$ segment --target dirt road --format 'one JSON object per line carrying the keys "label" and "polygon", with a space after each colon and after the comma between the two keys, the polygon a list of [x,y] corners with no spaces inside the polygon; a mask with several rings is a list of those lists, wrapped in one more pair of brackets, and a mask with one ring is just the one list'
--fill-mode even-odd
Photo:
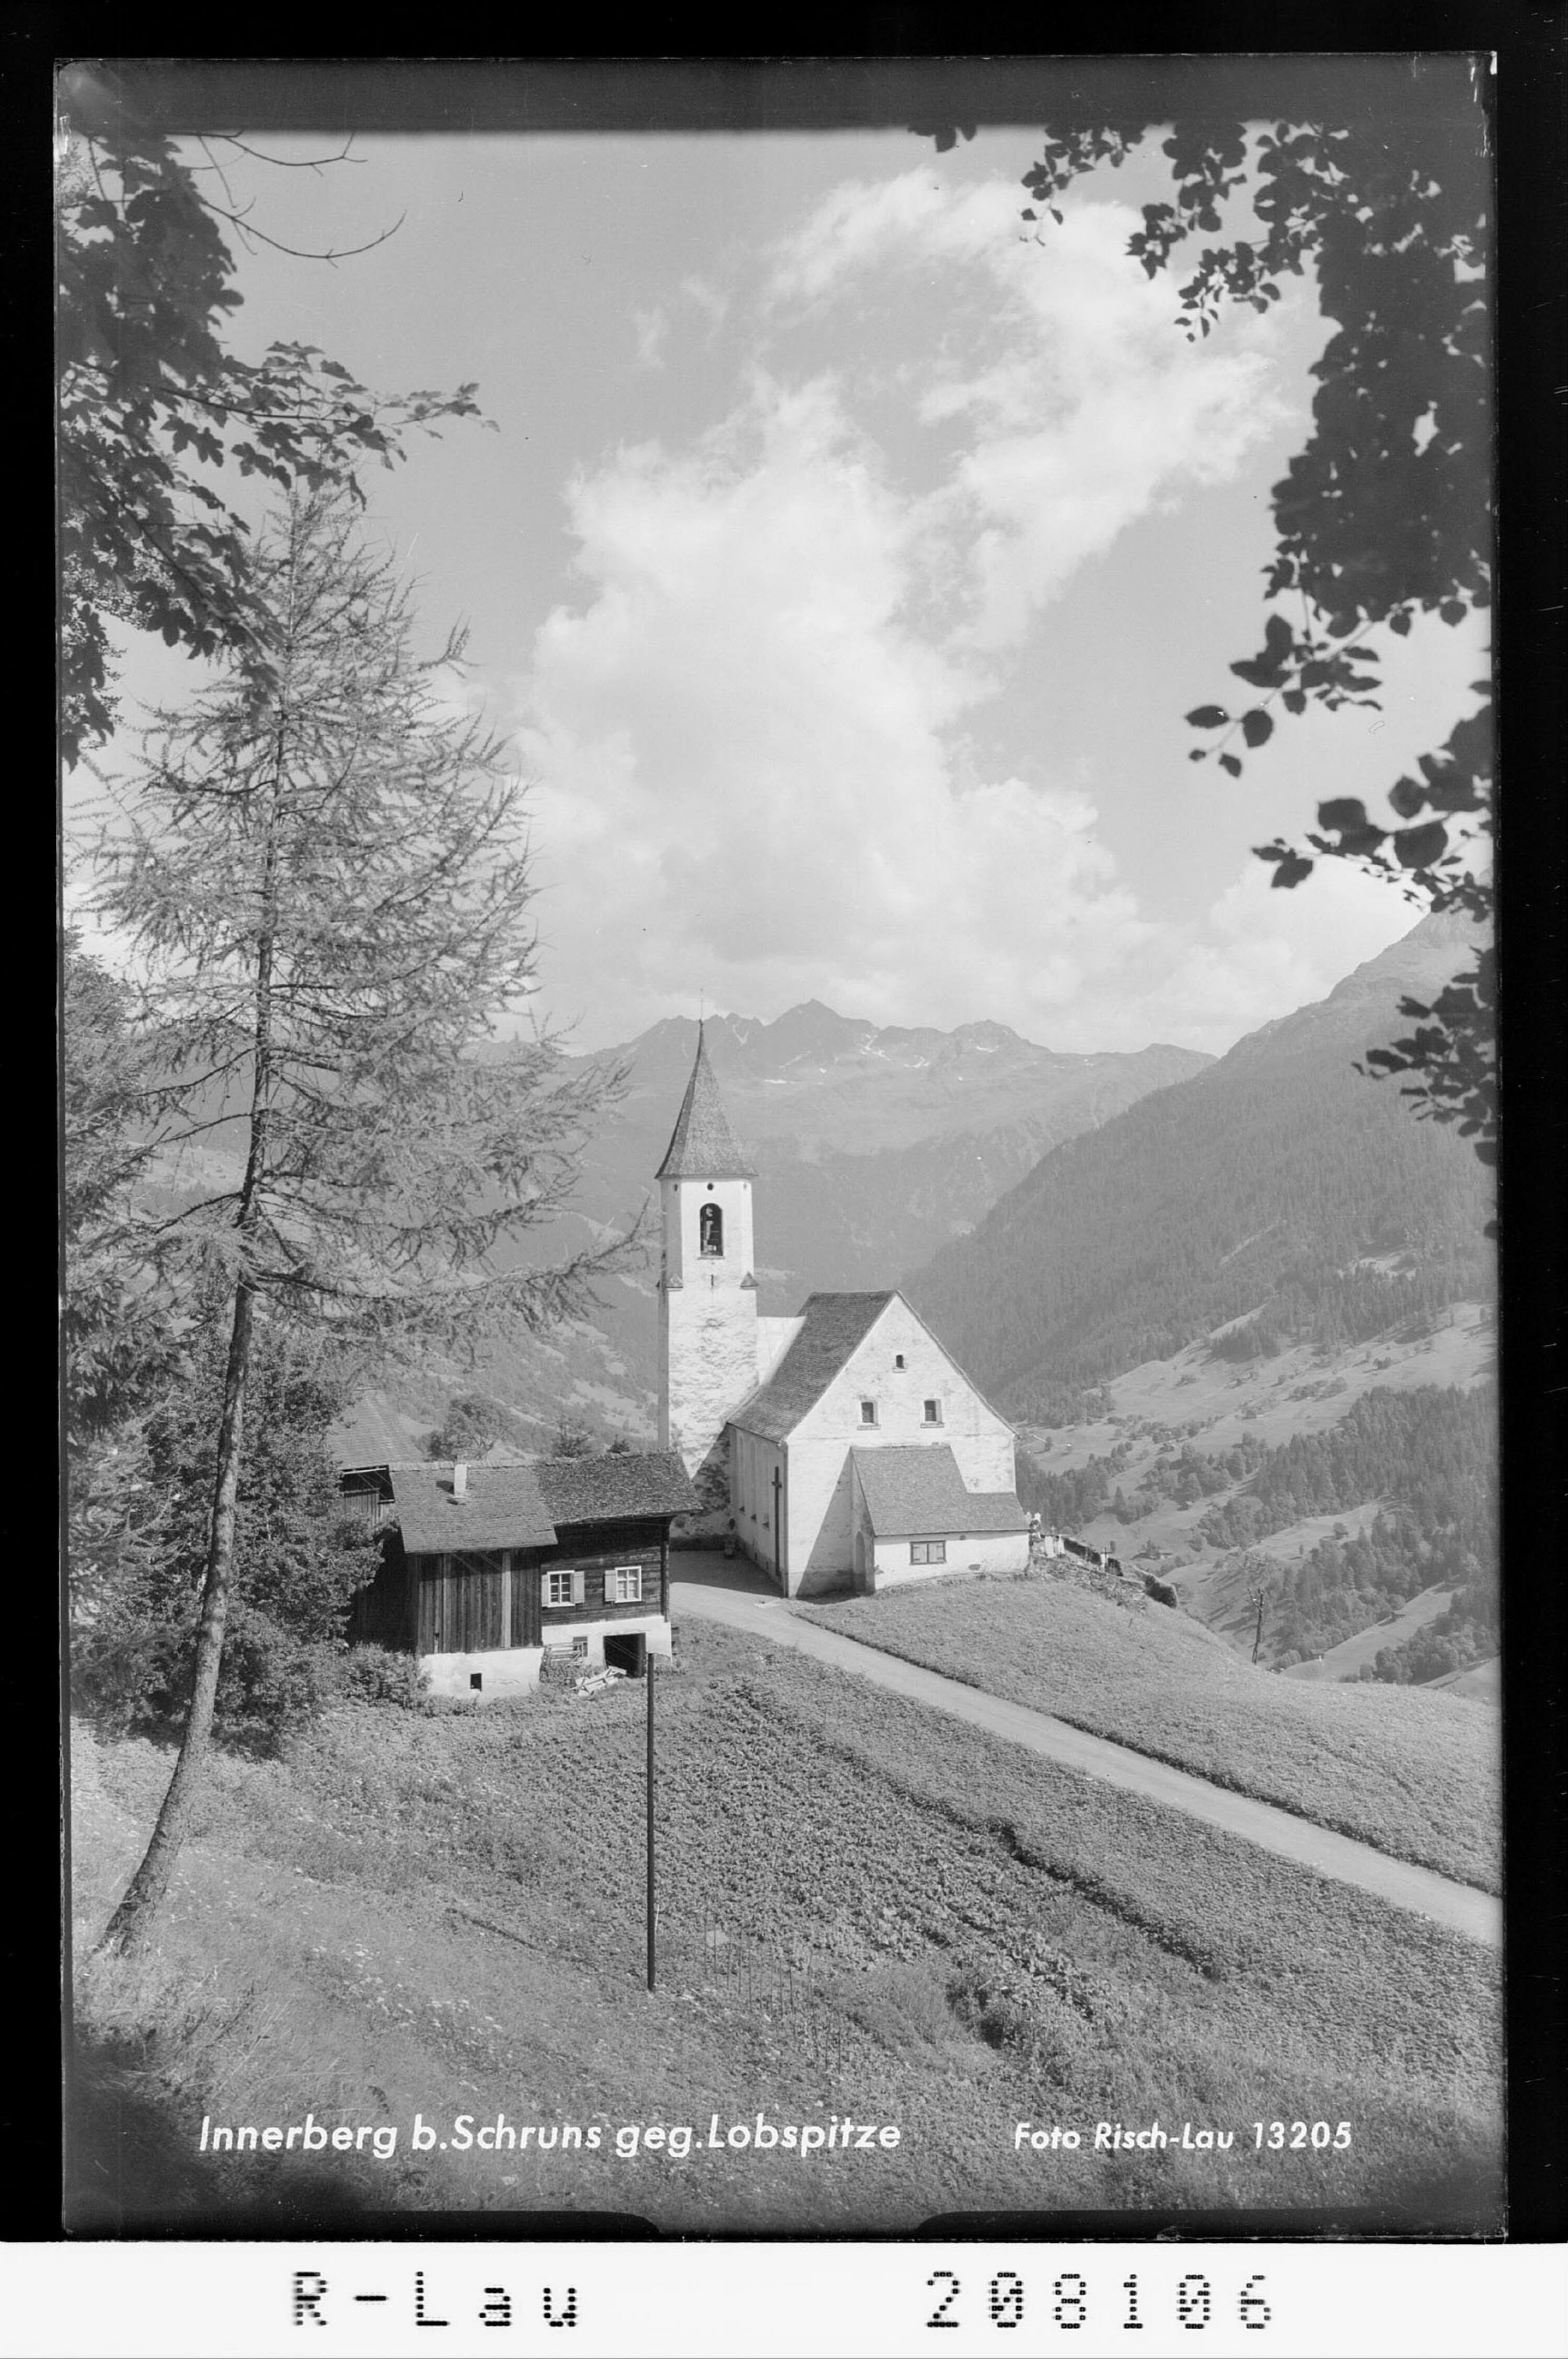
{"label": "dirt road", "polygon": [[798,1615],[749,1568],[690,1555],[672,1560],[671,1611],[674,1620],[687,1614],[720,1622],[768,1642],[791,1646],[835,1667],[963,1720],[1075,1770],[1143,1795],[1334,1879],[1350,1884],[1480,1942],[1495,1946],[1501,1941],[1501,1904],[1497,1898],[1276,1808],[1074,1727],[1046,1713],[1012,1703],[822,1627]]}

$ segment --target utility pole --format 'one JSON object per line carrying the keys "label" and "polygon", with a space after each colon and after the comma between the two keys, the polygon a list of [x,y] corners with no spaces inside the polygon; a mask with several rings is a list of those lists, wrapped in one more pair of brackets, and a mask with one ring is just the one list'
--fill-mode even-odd
{"label": "utility pole", "polygon": [[646,1691],[646,1987],[651,1995],[655,1986],[654,1837],[654,1655],[651,1646],[644,1640],[644,1674]]}
{"label": "utility pole", "polygon": [[1257,1616],[1255,1641],[1251,1660],[1254,1664],[1258,1662],[1260,1647],[1266,1592],[1265,1587],[1260,1583],[1249,1591],[1249,1603],[1255,1606]]}

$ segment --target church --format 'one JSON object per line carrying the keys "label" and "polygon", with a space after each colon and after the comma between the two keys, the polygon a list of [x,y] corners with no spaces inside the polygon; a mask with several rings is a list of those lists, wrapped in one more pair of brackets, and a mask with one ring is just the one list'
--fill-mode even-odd
{"label": "church", "polygon": [[697,1529],[732,1532],[739,1548],[790,1597],[852,1586],[862,1591],[962,1570],[1023,1571],[1029,1560],[1029,1519],[1015,1493],[1014,1435],[897,1291],[812,1294],[796,1317],[765,1317],[760,1313],[754,1253],[754,1169],[736,1141],[699,1029],[696,1060],[658,1180],[661,1195],[659,1449],[681,1459],[704,1507]]}

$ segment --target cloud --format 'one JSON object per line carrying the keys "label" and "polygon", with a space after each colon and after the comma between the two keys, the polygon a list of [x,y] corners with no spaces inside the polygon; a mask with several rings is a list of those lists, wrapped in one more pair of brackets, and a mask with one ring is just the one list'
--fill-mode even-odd
{"label": "cloud", "polygon": [[635,366],[640,369],[661,369],[665,366],[664,349],[669,328],[668,316],[660,307],[645,310],[633,308],[632,318],[636,336]]}
{"label": "cloud", "polygon": [[[1120,207],[1083,206],[1046,246],[1016,236],[1016,190],[990,183],[952,193],[921,172],[837,190],[775,251],[761,299],[768,349],[727,419],[684,447],[623,449],[574,483],[568,504],[584,593],[539,629],[519,691],[523,756],[532,778],[543,973],[557,1017],[583,1016],[582,1046],[600,1045],[697,1000],[768,1016],[809,995],[876,1021],[952,1024],[991,1016],[1062,1047],[1135,1046],[1153,1037],[1213,1047],[1330,986],[1378,925],[1365,901],[1319,902],[1303,929],[1260,870],[1238,880],[1201,926],[1157,925],[1144,917],[1098,836],[1092,780],[970,753],[965,734],[1031,633],[1031,659],[1050,660],[1042,613],[1083,563],[1149,509],[1232,472],[1278,411],[1267,323],[1251,321],[1190,350],[1172,330],[1169,289],[1152,291],[1123,251],[1134,216]],[[871,328],[821,327],[911,278],[905,312]]]}
{"label": "cloud", "polygon": [[1057,1043],[1061,1047],[1132,1049],[1156,1038],[1219,1054],[1242,1035],[1280,1016],[1325,997],[1346,974],[1411,930],[1420,914],[1397,886],[1342,862],[1320,862],[1310,879],[1292,891],[1273,888],[1266,864],[1251,859],[1195,924],[1157,929],[1123,976],[1113,1004],[1077,1012]]}
{"label": "cloud", "polygon": [[626,1030],[697,995],[748,1008],[817,995],[881,1020],[957,1020],[1022,1002],[1042,1016],[1121,959],[1142,929],[1095,835],[1092,804],[1064,786],[963,777],[946,742],[952,726],[986,687],[985,679],[909,628],[903,615],[919,506],[900,497],[826,384],[786,391],[759,380],[746,416],[686,456],[633,451],[576,488],[572,516],[593,593],[584,612],[556,611],[536,639],[522,744],[535,787],[536,863],[552,994],[563,1007],[614,1007],[607,1028]]}
{"label": "cloud", "polygon": [[954,563],[967,575],[968,639],[980,648],[1010,647],[1088,557],[1103,552],[1130,522],[1188,485],[1221,483],[1289,412],[1273,382],[1273,359],[1299,297],[1265,316],[1236,312],[1214,337],[1193,345],[1173,332],[1169,285],[1149,279],[1126,250],[1139,216],[1125,205],[1079,203],[1040,235],[1022,234],[1015,186],[992,181],[951,193],[919,170],[883,184],[848,184],[835,190],[778,250],[765,299],[775,319],[912,282],[927,310],[939,309],[946,334],[923,372],[917,413],[927,429],[961,426],[964,439],[927,522],[946,525]]}

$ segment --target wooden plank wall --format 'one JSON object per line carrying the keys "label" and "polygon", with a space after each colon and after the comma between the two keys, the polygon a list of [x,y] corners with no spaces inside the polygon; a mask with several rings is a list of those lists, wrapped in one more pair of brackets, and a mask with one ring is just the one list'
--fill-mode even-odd
{"label": "wooden plank wall", "polygon": [[420,1653],[490,1651],[502,1645],[502,1571],[499,1555],[455,1554],[435,1560],[431,1571],[423,1573],[418,1587],[419,1623],[417,1643]]}
{"label": "wooden plank wall", "polygon": [[[503,1577],[500,1552],[412,1559],[417,1650],[421,1653],[490,1651],[502,1646],[502,1582],[509,1578],[511,1641],[514,1647],[545,1644],[552,1629],[581,1622],[632,1619],[668,1611],[667,1525],[664,1519],[640,1518],[562,1528],[555,1548],[511,1551],[511,1571]],[[585,1593],[579,1603],[546,1609],[541,1604],[541,1573],[555,1569],[581,1571]],[[644,1594],[640,1602],[605,1603],[604,1587],[606,1569],[634,1563],[643,1565]]]}

